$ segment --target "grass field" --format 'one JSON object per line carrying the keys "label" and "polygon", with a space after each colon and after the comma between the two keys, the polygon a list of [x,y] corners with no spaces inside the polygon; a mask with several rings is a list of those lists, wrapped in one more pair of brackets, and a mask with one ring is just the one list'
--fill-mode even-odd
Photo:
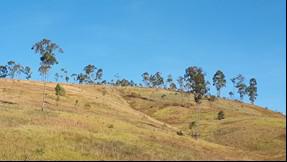
{"label": "grass field", "polygon": [[[246,104],[237,101],[218,99],[214,101],[203,100],[200,106],[201,111],[199,127],[202,137],[198,140],[193,139],[190,135],[189,123],[195,120],[196,114],[195,104],[191,95],[184,94],[177,92],[159,89],[102,86],[67,84],[62,84],[66,91],[66,96],[61,97],[57,104],[54,88],[56,83],[48,83],[46,105],[44,111],[41,111],[42,91],[42,83],[34,81],[21,81],[0,79],[0,160],[286,160],[286,117],[280,114],[254,105]],[[217,114],[222,109],[225,114],[225,120],[216,120]],[[179,130],[183,132],[183,136],[176,135]]]}

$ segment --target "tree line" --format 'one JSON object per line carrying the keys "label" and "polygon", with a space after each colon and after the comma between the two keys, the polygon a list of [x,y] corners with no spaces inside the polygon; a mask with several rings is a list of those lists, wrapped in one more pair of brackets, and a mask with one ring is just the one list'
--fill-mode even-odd
{"label": "tree line", "polygon": [[[69,74],[67,70],[63,68],[57,73],[54,76],[55,81],[63,80],[68,83],[70,82],[82,84],[95,84],[102,85],[125,86],[147,87],[154,88],[161,88],[194,94],[196,103],[205,95],[210,95],[210,82],[205,80],[205,74],[201,68],[195,66],[191,66],[185,69],[184,75],[174,79],[170,73],[165,79],[159,71],[152,75],[145,71],[141,76],[143,82],[138,84],[131,80],[125,79],[119,79],[118,74],[115,80],[107,81],[103,79],[104,72],[102,68],[97,68],[94,64],[89,64],[84,67],[82,72],[78,74],[75,73]],[[52,66],[59,63],[55,54],[64,53],[63,49],[61,48],[55,43],[48,39],[44,39],[32,45],[32,49],[35,53],[40,55],[40,65],[38,70],[42,77],[43,85],[43,101],[42,110],[45,102],[45,92],[47,79],[47,75]],[[255,78],[251,78],[248,86],[245,82],[245,77],[240,74],[229,80],[233,83],[234,90],[228,93],[231,99],[233,99],[236,89],[241,101],[242,101],[245,95],[248,95],[251,103],[254,104],[257,96],[257,82]],[[32,71],[30,67],[21,65],[14,61],[10,61],[5,65],[0,65],[0,78],[5,78],[9,77],[12,79],[20,79],[23,75],[28,81],[32,75]],[[219,69],[213,76],[212,80],[213,84],[217,91],[217,97],[221,97],[221,90],[226,87],[227,81],[224,73]]]}

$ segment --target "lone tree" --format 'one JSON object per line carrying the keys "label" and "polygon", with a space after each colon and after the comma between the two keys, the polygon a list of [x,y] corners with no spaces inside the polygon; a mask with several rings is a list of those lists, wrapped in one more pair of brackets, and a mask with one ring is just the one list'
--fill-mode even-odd
{"label": "lone tree", "polygon": [[54,64],[58,64],[58,62],[56,58],[56,52],[63,53],[63,50],[56,44],[47,39],[44,39],[40,41],[33,45],[32,50],[33,50],[40,55],[40,64],[39,71],[42,77],[43,83],[43,96],[42,107],[42,111],[43,111],[45,103],[45,94],[46,88],[47,74]]}
{"label": "lone tree", "polygon": [[246,90],[249,97],[249,101],[250,100],[253,105],[255,101],[257,96],[258,96],[257,91],[257,82],[255,78],[251,78],[253,79],[250,79],[249,85]]}
{"label": "lone tree", "polygon": [[[201,68],[199,68],[195,66],[190,66],[192,67],[188,67],[185,71],[185,75],[184,76],[187,83],[187,87],[189,91],[189,92],[193,93],[195,102],[196,102],[197,112],[197,122],[199,128],[200,114],[200,105],[202,97],[208,92],[207,86],[207,82],[205,80],[205,76]],[[192,136],[195,136],[197,138],[199,137],[200,133],[198,129],[196,129],[196,131],[194,135]]]}
{"label": "lone tree", "polygon": [[220,97],[220,92],[221,88],[225,87],[226,86],[226,82],[224,73],[222,71],[219,70],[214,74],[213,79],[213,84],[216,88],[217,92],[217,97]]}

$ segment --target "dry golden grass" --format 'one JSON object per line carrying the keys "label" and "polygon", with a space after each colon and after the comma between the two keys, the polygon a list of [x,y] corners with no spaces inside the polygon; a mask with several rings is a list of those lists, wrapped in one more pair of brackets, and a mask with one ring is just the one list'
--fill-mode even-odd
{"label": "dry golden grass", "polygon": [[[286,160],[286,118],[280,114],[252,105],[221,99],[214,102],[204,101],[201,105],[201,120],[200,124],[201,140],[194,140],[189,134],[188,123],[194,120],[195,114],[194,102],[192,96],[165,90],[142,88],[62,84],[66,91],[66,96],[60,98],[59,105],[57,106],[54,88],[57,84],[53,83],[47,84],[47,102],[43,113],[41,109],[42,93],[42,83],[34,81],[16,81],[0,79],[0,160]],[[218,110],[224,110],[226,119],[219,121],[215,119]],[[179,130],[183,130],[185,136],[179,136],[175,133]]]}

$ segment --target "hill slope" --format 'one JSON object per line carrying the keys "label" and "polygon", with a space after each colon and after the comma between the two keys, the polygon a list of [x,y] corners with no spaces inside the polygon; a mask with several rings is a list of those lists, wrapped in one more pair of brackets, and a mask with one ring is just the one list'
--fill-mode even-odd
{"label": "hill slope", "polygon": [[[42,93],[42,83],[33,81],[22,81],[0,80],[0,160],[126,160],[286,160],[286,117],[279,114],[256,106],[229,100],[218,99],[213,102],[204,100],[201,106],[201,119],[200,123],[201,137],[199,141],[191,138],[188,126],[195,118],[194,102],[191,96],[171,91],[142,88],[82,85],[64,84],[67,93],[57,104],[54,92],[55,83],[49,83],[47,90],[47,103],[43,113],[41,109]],[[217,112],[221,110],[225,112],[226,120],[216,120]],[[184,131],[184,136],[177,135],[178,130]]]}

